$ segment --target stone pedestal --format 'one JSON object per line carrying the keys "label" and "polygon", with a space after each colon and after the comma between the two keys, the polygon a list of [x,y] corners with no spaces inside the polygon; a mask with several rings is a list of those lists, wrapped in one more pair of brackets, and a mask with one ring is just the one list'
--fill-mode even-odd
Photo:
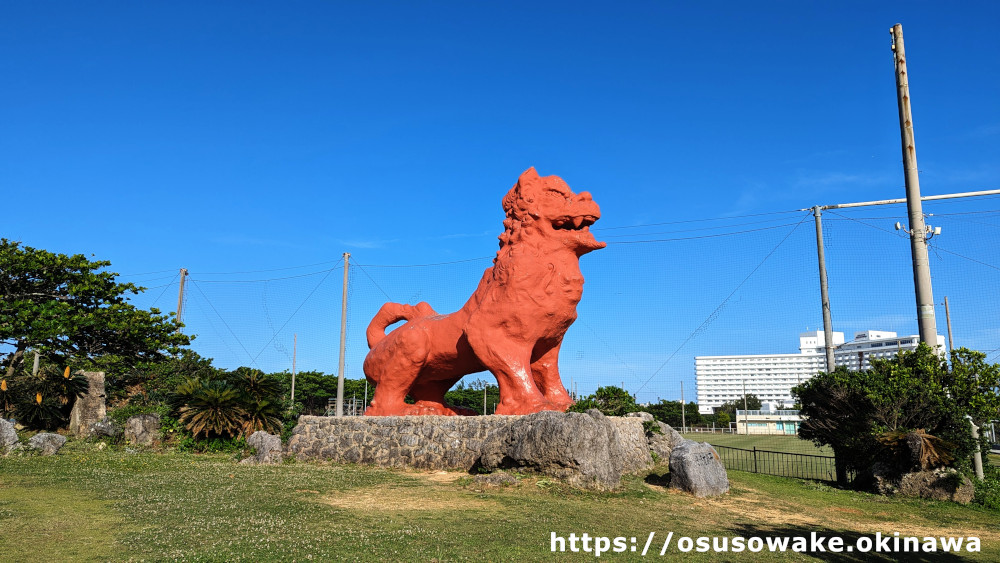
{"label": "stone pedestal", "polygon": [[105,387],[105,372],[81,372],[89,381],[89,389],[87,394],[76,399],[70,415],[70,422],[69,429],[75,436],[82,438],[89,436],[91,425],[104,419],[107,413]]}

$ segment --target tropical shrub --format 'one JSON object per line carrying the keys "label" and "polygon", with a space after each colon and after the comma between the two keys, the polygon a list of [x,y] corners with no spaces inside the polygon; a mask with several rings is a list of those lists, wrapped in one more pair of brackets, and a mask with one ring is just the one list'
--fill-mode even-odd
{"label": "tropical shrub", "polygon": [[52,430],[67,425],[75,398],[85,395],[90,387],[86,377],[78,373],[74,374],[69,367],[61,370],[51,365],[43,365],[35,375],[26,366],[14,376],[0,378],[0,416],[7,418],[15,418],[22,424],[31,429],[38,430]]}
{"label": "tropical shrub", "polygon": [[283,424],[279,382],[272,376],[247,368],[240,368],[236,371],[209,378],[189,377],[179,384],[169,399],[171,409],[185,429],[191,432],[194,438],[222,438],[245,437],[259,430],[280,434]]}
{"label": "tropical shrub", "polygon": [[607,416],[622,416],[628,413],[642,410],[636,403],[634,397],[622,388],[614,386],[605,386],[597,389],[595,393],[577,401],[569,408],[567,412],[584,412],[590,409],[597,409]]}

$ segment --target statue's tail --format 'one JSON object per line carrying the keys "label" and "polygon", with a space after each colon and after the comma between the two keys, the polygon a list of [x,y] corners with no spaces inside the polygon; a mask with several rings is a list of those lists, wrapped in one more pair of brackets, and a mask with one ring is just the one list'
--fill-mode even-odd
{"label": "statue's tail", "polygon": [[389,302],[383,305],[368,326],[366,334],[369,348],[373,347],[386,336],[385,331],[386,327],[401,320],[411,320],[415,318],[430,316],[437,314],[427,302],[421,302],[416,305],[401,304]]}

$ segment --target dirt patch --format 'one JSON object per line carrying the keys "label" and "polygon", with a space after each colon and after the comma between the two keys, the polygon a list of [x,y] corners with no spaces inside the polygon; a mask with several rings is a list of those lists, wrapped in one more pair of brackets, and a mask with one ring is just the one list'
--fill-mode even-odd
{"label": "dirt patch", "polygon": [[438,471],[433,471],[429,472],[416,472],[409,474],[415,477],[428,481],[436,483],[452,483],[464,477],[469,477],[467,473],[460,472]]}
{"label": "dirt patch", "polygon": [[465,510],[491,506],[495,504],[461,492],[445,490],[428,491],[426,487],[395,487],[390,486],[361,490],[355,490],[340,492],[321,497],[321,502],[339,508],[366,511],[418,511]]}

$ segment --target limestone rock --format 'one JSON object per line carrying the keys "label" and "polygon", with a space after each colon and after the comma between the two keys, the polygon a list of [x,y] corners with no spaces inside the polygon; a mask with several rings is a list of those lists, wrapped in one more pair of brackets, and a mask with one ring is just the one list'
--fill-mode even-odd
{"label": "limestone rock", "polygon": [[899,494],[906,496],[913,496],[927,499],[952,501],[963,504],[969,504],[975,495],[974,486],[970,479],[951,469],[936,469],[908,473],[903,475],[899,484]]}
{"label": "limestone rock", "polygon": [[726,471],[718,455],[712,446],[707,443],[700,443],[689,440],[685,440],[671,451],[669,460],[670,480],[670,487],[688,492],[700,497],[714,496],[726,493],[730,489]]}
{"label": "limestone rock", "polygon": [[124,436],[127,442],[136,445],[150,446],[159,442],[160,436],[160,416],[157,414],[142,414],[133,416],[127,419],[124,430]]}
{"label": "limestone rock", "polygon": [[247,439],[247,444],[257,450],[254,455],[242,460],[240,464],[274,464],[281,463],[283,458],[281,440],[279,436],[268,433],[264,431],[256,431]]}
{"label": "limestone rock", "polygon": [[631,412],[626,414],[625,417],[630,417],[639,418],[643,422],[652,422],[654,419],[653,415],[647,412],[640,411],[638,412]]}
{"label": "limestone rock", "polygon": [[446,469],[470,471],[515,468],[560,478],[575,486],[599,489],[617,488],[623,473],[645,469],[653,465],[641,418],[606,417],[595,409],[586,414],[547,411],[529,415],[457,416],[300,417],[284,452],[301,460],[324,459],[340,463],[361,463],[389,467],[407,467],[436,470]]}
{"label": "limestone rock", "polygon": [[656,454],[662,460],[666,462],[670,459],[673,449],[686,440],[675,430],[670,426],[662,422],[656,422],[659,432],[652,431],[646,433],[649,449]]}
{"label": "limestone rock", "polygon": [[92,437],[103,438],[114,438],[121,435],[123,431],[121,427],[107,416],[105,416],[100,420],[91,424],[88,430],[88,435]]}
{"label": "limestone rock", "polygon": [[52,433],[40,433],[33,436],[29,439],[28,446],[33,449],[40,451],[42,455],[54,455],[66,442],[66,437]]}
{"label": "limestone rock", "polygon": [[5,419],[0,418],[0,454],[4,454],[13,450],[18,444],[18,437],[13,424]]}
{"label": "limestone rock", "polygon": [[76,399],[71,410],[69,428],[72,433],[78,437],[86,437],[90,435],[91,425],[102,420],[107,415],[105,397],[105,372],[82,372],[88,381],[89,385],[87,394]]}
{"label": "limestone rock", "polygon": [[654,465],[653,459],[650,453],[651,448],[645,431],[643,418],[626,416],[627,417],[609,417],[605,418],[616,428],[622,457],[624,473],[633,473],[650,468]]}
{"label": "limestone rock", "polygon": [[622,450],[618,442],[616,429],[602,414],[558,413],[549,410],[517,418],[512,423],[510,429],[511,440],[507,444],[503,467],[520,467],[536,472],[560,478],[576,487],[599,489],[612,489],[618,486],[623,472]]}

